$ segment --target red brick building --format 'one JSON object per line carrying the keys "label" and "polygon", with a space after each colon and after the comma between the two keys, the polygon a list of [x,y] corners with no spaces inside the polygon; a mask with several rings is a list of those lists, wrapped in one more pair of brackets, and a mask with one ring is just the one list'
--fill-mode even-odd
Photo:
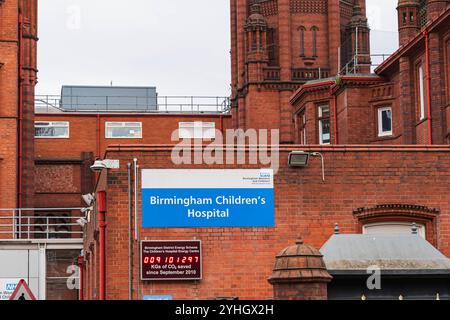
{"label": "red brick building", "polygon": [[[114,299],[141,298],[145,295],[171,294],[176,299],[201,299],[236,296],[242,299],[272,298],[272,289],[268,282],[277,253],[301,236],[307,244],[320,248],[332,234],[335,223],[339,224],[342,233],[361,233],[387,223],[404,224],[417,223],[428,241],[446,256],[450,256],[450,235],[448,198],[450,123],[450,6],[447,0],[398,0],[400,48],[372,72],[369,39],[370,32],[364,0],[338,1],[312,0],[231,0],[231,33],[232,85],[231,112],[158,112],[154,113],[120,112],[34,112],[36,75],[37,1],[0,0],[0,208],[55,208],[59,215],[79,217],[83,193],[106,191],[106,225],[99,211],[92,212],[82,239],[69,236],[83,247],[81,296],[86,299]],[[139,233],[141,240],[202,240],[204,276],[201,281],[173,282],[148,282],[139,280],[139,243],[129,239],[129,205],[141,215],[140,208],[128,201],[126,165],[136,157],[141,168],[175,168],[170,159],[173,130],[197,124],[204,129],[206,124],[222,132],[231,129],[280,129],[280,170],[275,179],[275,228],[245,228],[135,229],[133,220],[131,231]],[[320,182],[320,167],[315,161],[302,170],[286,167],[288,153],[297,149],[324,154],[326,182]],[[93,175],[89,167],[97,157],[121,160],[120,169]],[[114,124],[127,127],[129,136],[113,136]],[[106,252],[101,250],[100,228],[106,226],[105,240]],[[46,217],[53,212],[34,210],[31,215]],[[240,166],[212,166],[216,168],[259,168],[254,165]],[[57,136],[39,135],[50,128]],[[129,251],[134,256],[129,270],[128,261]],[[0,238],[15,237],[4,232]],[[192,165],[177,168],[205,168]],[[141,198],[138,189],[131,192]],[[82,232],[78,225],[70,228]]]}

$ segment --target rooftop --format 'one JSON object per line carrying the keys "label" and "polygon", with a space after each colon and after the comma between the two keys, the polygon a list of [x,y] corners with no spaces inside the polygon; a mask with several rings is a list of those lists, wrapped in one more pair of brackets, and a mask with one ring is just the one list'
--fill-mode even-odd
{"label": "rooftop", "polygon": [[320,251],[324,255],[324,259],[327,269],[338,273],[340,272],[362,271],[365,273],[370,266],[378,266],[382,270],[394,273],[450,273],[450,260],[427,241],[421,237],[415,234],[407,235],[374,235],[352,234],[335,234],[324,244]]}

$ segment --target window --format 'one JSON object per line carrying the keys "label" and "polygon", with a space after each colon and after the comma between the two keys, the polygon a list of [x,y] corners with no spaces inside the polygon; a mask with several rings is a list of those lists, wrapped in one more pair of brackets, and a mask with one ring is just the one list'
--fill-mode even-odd
{"label": "window", "polygon": [[278,43],[278,34],[276,29],[270,28],[267,31],[267,41],[266,39],[267,45],[267,49],[269,61],[268,65],[271,66],[278,66],[279,64]]}
{"label": "window", "polygon": [[312,34],[312,41],[313,57],[317,57],[317,34],[318,28],[314,26],[314,27],[311,28]]}
{"label": "window", "polygon": [[300,114],[298,120],[299,118],[299,143],[305,145],[307,144],[306,129],[306,113],[304,109]]}
{"label": "window", "polygon": [[391,107],[384,107],[378,109],[378,136],[388,136],[392,135],[392,111]]}
{"label": "window", "polygon": [[215,139],[215,122],[179,122],[179,139]]}
{"label": "window", "polygon": [[142,138],[142,122],[105,122],[105,130],[106,138],[132,138],[130,139]]}
{"label": "window", "polygon": [[418,74],[419,80],[418,78],[419,88],[419,100],[420,106],[419,104],[420,120],[426,119],[425,118],[425,95],[424,80],[424,76],[423,67],[421,64],[418,69]]}
{"label": "window", "polygon": [[49,122],[35,121],[35,138],[69,138],[69,122]]}
{"label": "window", "polygon": [[[377,223],[367,224],[363,226],[363,234],[412,234],[412,226],[413,222],[409,223],[410,222],[387,222],[383,223]],[[421,224],[417,224],[418,233],[421,237],[425,238],[426,234],[425,233],[425,226]]]}
{"label": "window", "polygon": [[306,30],[303,26],[299,28],[300,34],[300,56],[304,57],[305,55],[305,32]]}
{"label": "window", "polygon": [[330,121],[330,110],[329,105],[320,105],[322,106],[318,106],[318,110],[319,130],[319,142],[321,145],[330,144],[331,142]]}

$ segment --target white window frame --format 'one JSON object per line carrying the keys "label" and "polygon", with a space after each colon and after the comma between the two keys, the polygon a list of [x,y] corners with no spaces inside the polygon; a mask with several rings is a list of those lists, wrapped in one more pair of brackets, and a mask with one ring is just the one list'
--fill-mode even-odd
{"label": "white window frame", "polygon": [[214,140],[216,137],[215,126],[215,122],[208,122],[197,121],[193,122],[179,122],[178,133],[179,139],[193,139]]}
{"label": "white window frame", "polygon": [[[330,145],[331,143],[331,113],[330,115],[331,110],[329,105],[328,104],[324,104],[322,105],[318,105],[318,109],[319,127],[319,141],[320,145]],[[325,143],[323,139],[323,123],[324,119],[322,119],[323,117],[323,108],[326,107],[328,108],[329,117],[327,118],[329,123],[330,123],[330,131],[329,136],[330,134],[329,142]]]}
{"label": "white window frame", "polygon": [[[393,134],[393,118],[392,107],[380,107],[382,108],[378,108],[378,135],[379,137],[392,136]],[[391,115],[391,130],[389,131],[383,131],[383,119],[382,115],[384,111],[390,111]]]}
{"label": "white window frame", "polygon": [[[35,121],[34,124],[35,131],[34,134],[34,138],[37,139],[66,139],[70,138],[70,125],[69,121]],[[67,128],[67,132],[65,135],[59,136],[37,136],[36,133],[36,128],[53,128]]]}
{"label": "white window frame", "polygon": [[[142,122],[105,122],[105,138],[108,139],[142,139],[143,133],[143,129]],[[113,124],[112,128],[125,128],[129,127],[131,128],[135,128],[139,127],[140,131],[140,132],[139,136],[129,137],[131,136],[110,136],[109,133],[108,129],[110,129]]]}
{"label": "white window frame", "polygon": [[419,74],[419,91],[420,115],[420,120],[424,120],[425,118],[425,90],[424,77],[423,66],[421,65],[420,64],[418,72]]}
{"label": "white window frame", "polygon": [[[400,234],[408,234],[410,230],[411,235],[412,233],[412,226],[413,222],[397,221],[393,221],[391,222],[386,222],[370,223],[363,226],[362,230],[363,234],[371,234],[375,235],[380,234],[391,234],[388,232],[377,232],[373,233],[368,231],[368,229],[373,228],[377,228],[377,227],[381,228],[385,227],[387,229],[391,226],[400,226],[404,227],[406,231]],[[426,230],[425,225],[418,223],[416,223],[417,228],[418,232],[418,235],[425,239],[426,237]],[[393,234],[398,234],[400,233],[390,233]]]}

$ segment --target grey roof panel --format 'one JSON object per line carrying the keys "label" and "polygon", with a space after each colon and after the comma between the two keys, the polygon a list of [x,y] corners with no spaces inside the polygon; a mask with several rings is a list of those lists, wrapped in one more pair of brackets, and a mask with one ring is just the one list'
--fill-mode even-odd
{"label": "grey roof panel", "polygon": [[370,266],[377,265],[382,269],[397,270],[450,269],[450,259],[449,259],[424,239],[417,235],[333,235],[324,245],[321,250],[328,270],[365,270]]}

